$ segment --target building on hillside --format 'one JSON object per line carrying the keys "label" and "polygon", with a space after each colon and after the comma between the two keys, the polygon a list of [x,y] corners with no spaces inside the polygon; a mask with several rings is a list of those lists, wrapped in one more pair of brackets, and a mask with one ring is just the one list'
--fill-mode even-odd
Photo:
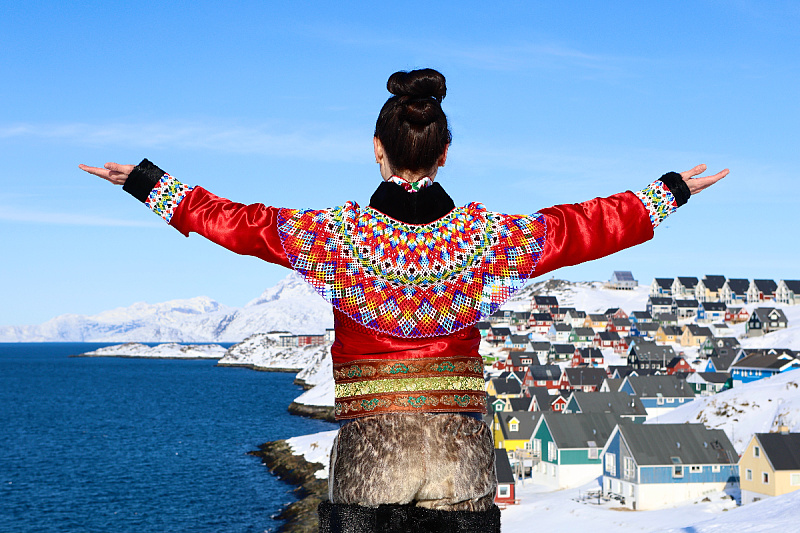
{"label": "building on hillside", "polygon": [[775,301],[776,297],[777,285],[774,280],[766,279],[754,279],[750,284],[747,293],[747,303],[758,303],[768,301]]}
{"label": "building on hillside", "polygon": [[579,390],[587,392],[593,392],[598,390],[607,376],[606,372],[603,368],[581,367],[575,368],[566,368],[562,373],[559,388],[562,391],[574,391]]}
{"label": "building on hillside", "polygon": [[624,420],[628,420],[635,423],[643,423],[647,417],[646,409],[638,398],[619,391],[609,392],[592,392],[574,391],[568,400],[563,414],[576,413],[607,413],[615,415]]}
{"label": "building on hillside", "polygon": [[604,357],[601,351],[597,348],[576,348],[572,359],[571,366],[574,367],[586,366],[597,367],[602,366],[604,362]]}
{"label": "building on hillside", "polygon": [[495,448],[495,468],[497,479],[497,486],[495,498],[495,503],[504,508],[506,505],[519,503],[515,494],[515,479],[506,450]]}
{"label": "building on hillside", "polygon": [[619,334],[615,332],[602,331],[596,333],[593,339],[593,346],[600,349],[611,348],[617,353],[624,353],[627,349],[627,345]]}
{"label": "building on hillside", "polygon": [[682,346],[702,346],[708,339],[713,337],[711,330],[707,327],[701,326],[694,324],[687,324],[683,329],[683,331],[679,341]]}
{"label": "building on hillside", "polygon": [[550,313],[554,309],[558,308],[558,302],[556,297],[554,296],[534,295],[531,302],[531,311],[539,313]]}
{"label": "building on hillside", "polygon": [[528,327],[534,332],[545,336],[549,331],[554,322],[552,315],[548,312],[538,313],[540,312],[532,312],[529,317]]}
{"label": "building on hillside", "polygon": [[476,322],[475,327],[479,332],[482,338],[486,338],[489,332],[491,327],[491,323],[487,321]]}
{"label": "building on hillside", "polygon": [[534,483],[546,485],[554,489],[560,489],[582,485],[601,475],[602,466],[600,452],[613,429],[619,422],[619,418],[611,414],[605,413],[571,414],[543,413],[536,426],[532,439],[533,454],[542,458],[532,471],[532,478]]}
{"label": "building on hillside", "polygon": [[505,326],[492,326],[484,339],[496,346],[497,345],[505,342],[506,338],[509,337],[512,333],[509,327]]}
{"label": "building on hillside", "polygon": [[750,440],[739,461],[741,500],[742,506],[769,497],[782,495],[800,489],[800,433],[790,433],[783,427],[783,431],[776,433],[756,433]]}
{"label": "building on hillside", "polygon": [[746,333],[748,337],[752,337],[761,336],[767,333],[788,327],[788,321],[785,315],[781,309],[770,307],[760,307],[753,310],[746,324]]}
{"label": "building on hillside", "polygon": [[675,356],[671,361],[667,363],[666,367],[666,371],[667,375],[682,374],[689,374],[695,372],[694,368],[688,363],[684,357],[680,356]]}
{"label": "building on hillside", "polygon": [[561,361],[566,361],[571,359],[574,353],[575,349],[574,345],[570,344],[559,344],[553,343],[550,347],[549,357],[550,361],[554,362]]}
{"label": "building on hillside", "polygon": [[593,329],[597,332],[606,330],[608,319],[605,314],[595,313],[586,314],[586,318],[584,322],[583,327],[589,327]]}
{"label": "building on hillside", "polygon": [[721,322],[725,320],[727,306],[723,302],[715,301],[707,301],[703,302],[700,302],[697,312],[697,321],[706,323]]}
{"label": "building on hillside", "polygon": [[750,280],[739,278],[727,279],[721,290],[721,299],[727,306],[736,305],[742,305],[747,303],[747,294],[750,284]]}
{"label": "building on hillside", "polygon": [[720,301],[722,287],[724,286],[726,280],[725,276],[717,275],[708,275],[699,281],[695,287],[695,297],[700,303],[705,302]]}
{"label": "building on hillside", "polygon": [[699,306],[699,302],[695,299],[676,299],[675,301],[678,319],[692,319],[696,318]]}
{"label": "building on hillside", "polygon": [[650,289],[650,296],[659,297],[672,297],[672,285],[675,279],[671,278],[655,278],[651,284]]}
{"label": "building on hillside", "polygon": [[530,365],[539,365],[539,358],[534,352],[523,351],[519,352],[510,352],[506,364],[506,370],[509,371],[525,373]]}
{"label": "building on hillside", "polygon": [[640,399],[646,410],[648,419],[658,416],[695,399],[694,390],[685,381],[673,375],[656,375],[642,376],[628,375],[620,386],[619,391],[636,396]]}
{"label": "building on hillside", "polygon": [[526,335],[521,335],[513,334],[508,336],[503,344],[504,348],[512,352],[518,351],[521,352],[528,350],[530,347],[530,338]]}
{"label": "building on hillside", "polygon": [[620,290],[632,290],[638,286],[638,281],[634,279],[633,274],[629,271],[614,271],[610,279],[608,284],[610,288]]}
{"label": "building on hillside", "polygon": [[741,347],[739,341],[734,337],[710,337],[701,346],[699,354],[701,358],[717,357],[722,356],[735,355]]}
{"label": "building on hillside", "polygon": [[720,491],[738,482],[738,454],[723,430],[706,428],[701,424],[620,424],[614,429],[603,450],[603,476],[602,485],[604,494],[618,499],[627,507],[634,510],[646,510],[670,507],[698,498],[706,494]]}
{"label": "building on hillside", "polygon": [[553,323],[550,327],[547,333],[547,337],[554,343],[564,343],[568,341],[570,333],[572,332],[573,327],[565,323]]}
{"label": "building on hillside", "polygon": [[546,361],[549,353],[550,347],[550,341],[533,341],[529,344],[531,345],[531,351],[538,357],[539,361]]}
{"label": "building on hillside", "polygon": [[673,348],[668,345],[659,345],[654,342],[644,341],[639,341],[632,346],[628,352],[628,366],[636,370],[651,369],[665,370],[667,365],[676,355]]}
{"label": "building on hillside", "polygon": [[655,335],[655,341],[659,343],[678,343],[682,334],[682,328],[674,325],[660,325]]}
{"label": "building on hillside", "polygon": [[631,323],[629,319],[625,318],[612,318],[607,321],[606,327],[606,331],[610,331],[617,332],[621,336],[629,335],[631,328]]}
{"label": "building on hillside", "polygon": [[581,327],[572,328],[567,341],[577,347],[584,348],[592,346],[595,333],[593,328]]}
{"label": "building on hillside", "polygon": [[524,411],[504,411],[495,413],[495,426],[493,435],[496,448],[502,448],[510,452],[519,449],[531,449],[531,438],[535,427],[542,412]]}
{"label": "building on hillside", "polygon": [[672,292],[672,297],[676,299],[683,298],[683,299],[690,298],[694,298],[695,294],[695,288],[699,280],[695,277],[677,277],[673,279]]}
{"label": "building on hillside", "polygon": [[786,353],[772,353],[756,352],[738,360],[730,367],[731,378],[734,387],[771,376],[800,368],[800,360]]}
{"label": "building on hillside", "polygon": [[654,322],[653,317],[650,312],[646,311],[633,311],[628,317],[631,323],[633,324],[650,323]]}
{"label": "building on hillside", "polygon": [[776,300],[777,302],[789,305],[800,305],[800,280],[780,280],[776,292]]}
{"label": "building on hillside", "polygon": [[656,335],[658,331],[661,326],[654,322],[642,322],[640,323],[632,324],[630,334],[631,332],[631,336],[638,337],[642,337],[646,339],[651,340],[655,339]]}
{"label": "building on hillside", "polygon": [[687,377],[686,382],[690,385],[697,395],[704,396],[712,395],[727,389],[731,387],[731,383],[730,374],[726,373],[708,372],[696,372],[691,374]]}
{"label": "building on hillside", "polygon": [[749,319],[749,313],[745,307],[727,307],[725,317],[725,322],[734,324],[738,323],[745,322]]}
{"label": "building on hillside", "polygon": [[562,370],[558,365],[531,365],[526,370],[523,381],[524,387],[544,387],[550,391],[558,391]]}
{"label": "building on hillside", "polygon": [[552,396],[547,388],[543,386],[531,386],[524,389],[523,394],[530,399],[531,402],[527,410],[532,411],[548,411],[552,409],[550,403],[552,400]]}
{"label": "building on hillside", "polygon": [[522,392],[522,385],[515,379],[492,378],[486,382],[486,391],[488,395],[500,398],[519,397]]}

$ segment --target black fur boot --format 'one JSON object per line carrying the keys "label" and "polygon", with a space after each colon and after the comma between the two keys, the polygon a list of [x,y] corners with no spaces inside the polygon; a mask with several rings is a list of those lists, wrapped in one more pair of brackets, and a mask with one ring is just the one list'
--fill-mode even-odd
{"label": "black fur boot", "polygon": [[431,510],[413,505],[382,505],[376,508],[371,508],[357,505],[333,504],[325,500],[318,507],[320,533],[500,533],[500,509],[496,506],[483,512]]}

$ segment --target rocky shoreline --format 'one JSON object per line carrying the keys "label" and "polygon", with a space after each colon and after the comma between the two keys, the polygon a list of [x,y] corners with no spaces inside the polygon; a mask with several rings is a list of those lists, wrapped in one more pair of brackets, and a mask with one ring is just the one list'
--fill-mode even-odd
{"label": "rocky shoreline", "polygon": [[279,440],[266,443],[259,446],[259,450],[249,452],[249,454],[259,457],[269,470],[280,479],[297,487],[293,492],[298,496],[298,500],[287,505],[274,518],[287,521],[277,530],[283,533],[316,533],[318,529],[317,508],[320,502],[327,499],[328,485],[327,479],[320,479],[314,476],[316,472],[324,468],[322,464],[307,462],[303,456],[294,454],[292,449],[285,440]]}

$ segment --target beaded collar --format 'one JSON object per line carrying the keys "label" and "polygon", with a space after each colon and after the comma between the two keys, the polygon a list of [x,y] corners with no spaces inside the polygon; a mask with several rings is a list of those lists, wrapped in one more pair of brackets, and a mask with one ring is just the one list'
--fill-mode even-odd
{"label": "beaded collar", "polygon": [[408,192],[413,193],[423,189],[433,184],[433,180],[430,177],[426,176],[415,182],[410,182],[400,176],[392,175],[387,181],[394,183],[401,186]]}

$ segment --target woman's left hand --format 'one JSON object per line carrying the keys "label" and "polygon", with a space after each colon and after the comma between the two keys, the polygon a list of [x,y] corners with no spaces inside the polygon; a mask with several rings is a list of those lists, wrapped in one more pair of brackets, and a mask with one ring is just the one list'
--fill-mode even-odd
{"label": "woman's left hand", "polygon": [[80,163],[79,168],[89,173],[102,178],[116,185],[123,185],[132,171],[135,167],[134,165],[122,165],[110,162],[104,165],[104,168],[96,167],[91,167]]}
{"label": "woman's left hand", "polygon": [[725,169],[713,175],[695,178],[693,177],[699,175],[706,171],[707,167],[705,164],[701,164],[688,171],[679,173],[687,185],[691,194],[694,195],[711,186],[723,178],[729,173],[729,169]]}

